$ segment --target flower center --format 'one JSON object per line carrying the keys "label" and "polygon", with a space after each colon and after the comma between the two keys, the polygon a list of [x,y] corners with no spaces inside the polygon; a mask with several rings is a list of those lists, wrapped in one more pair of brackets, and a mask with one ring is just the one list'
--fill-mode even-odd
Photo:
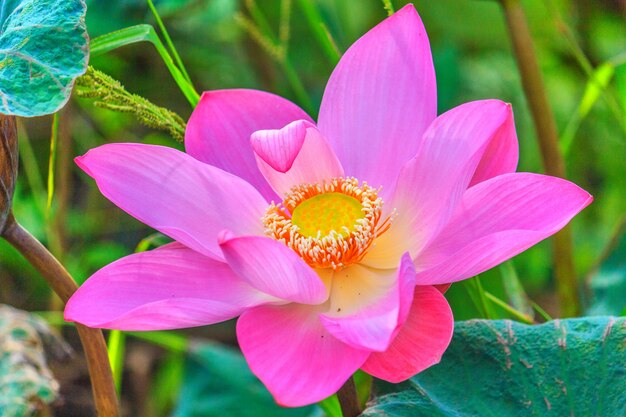
{"label": "flower center", "polygon": [[332,268],[336,270],[360,261],[367,252],[375,238],[390,228],[390,217],[380,222],[383,202],[376,190],[364,183],[360,184],[356,178],[336,178],[326,182],[311,184],[303,184],[292,188],[280,205],[272,203],[263,218],[266,234],[284,243],[298,254],[313,268]]}
{"label": "flower center", "polygon": [[292,216],[292,223],[299,228],[299,232],[304,236],[311,237],[325,236],[334,231],[345,237],[349,235],[354,229],[357,224],[357,220],[366,217],[360,201],[351,196],[336,192],[332,192],[317,195],[301,202],[293,211]]}

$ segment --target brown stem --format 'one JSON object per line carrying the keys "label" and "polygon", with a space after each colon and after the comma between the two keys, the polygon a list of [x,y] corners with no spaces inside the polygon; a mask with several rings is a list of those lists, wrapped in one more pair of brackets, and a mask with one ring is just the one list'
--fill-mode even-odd
{"label": "brown stem", "polygon": [[[537,60],[533,47],[532,39],[522,7],[519,0],[500,0],[505,12],[506,20],[513,47],[520,73],[523,87],[533,119],[538,140],[544,167],[547,174],[563,178],[566,178],[565,163],[558,146],[558,134],[552,110],[548,102]],[[552,241],[555,273],[557,284],[557,289],[562,316],[574,316],[580,313],[579,290],[573,260],[571,228],[567,227],[553,237]]]}
{"label": "brown stem", "polygon": [[339,390],[337,394],[343,416],[344,417],[356,417],[360,415],[362,411],[359,402],[355,384],[353,377],[350,377],[346,382]]}
{"label": "brown stem", "polygon": [[[11,213],[2,236],[14,247],[35,267],[65,304],[71,295],[77,290],[77,285],[66,270],[42,244],[20,225],[15,220]],[[99,417],[119,417],[118,404],[110,366],[108,358],[106,344],[101,330],[89,328],[78,323],[76,327],[86,356],[96,408]]]}

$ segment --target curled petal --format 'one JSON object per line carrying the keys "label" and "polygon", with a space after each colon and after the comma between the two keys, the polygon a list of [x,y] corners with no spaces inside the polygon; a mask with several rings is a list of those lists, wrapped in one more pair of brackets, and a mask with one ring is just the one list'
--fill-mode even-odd
{"label": "curled petal", "polygon": [[516,255],[560,230],[578,213],[593,200],[588,193],[571,182],[559,178],[527,173],[515,173],[502,175],[480,183],[468,190],[451,221],[441,233],[415,260],[417,271],[417,283],[422,284],[442,284],[469,278],[495,266]]}
{"label": "curled petal", "polygon": [[[398,271],[384,271],[395,275],[393,285],[384,293],[373,296],[364,294],[369,288],[380,289],[375,287],[361,284],[369,280],[383,280],[383,271],[373,271],[357,266],[336,273],[333,287],[345,287],[334,291],[331,295],[331,307],[330,311],[320,316],[322,323],[328,331],[340,340],[354,348],[375,351],[385,351],[407,318],[413,297],[413,289],[415,285],[415,272],[412,261],[409,255],[405,253]],[[352,301],[347,296],[347,285],[341,284],[342,280],[350,280],[351,296],[357,299],[372,298],[378,298],[373,302],[360,308],[343,304]],[[339,304],[347,311],[356,310],[343,315]],[[333,300],[334,295],[342,298]]]}
{"label": "curled petal", "polygon": [[280,405],[293,407],[302,406],[317,402],[335,393],[345,382],[367,359],[369,352],[352,348],[332,336],[322,325],[318,316],[322,307],[289,304],[284,306],[262,306],[249,310],[242,314],[237,323],[237,335],[240,347],[252,371],[266,386]]}
{"label": "curled petal", "polygon": [[241,279],[224,263],[204,256],[177,243],[173,243],[151,251],[130,255],[102,268],[86,281],[69,300],[65,310],[65,319],[94,327],[127,330],[147,330],[170,329],[206,325],[232,319],[249,307],[277,300],[256,290]]}
{"label": "curled petal", "polygon": [[[303,184],[321,183],[333,178],[342,177],[344,173],[342,166],[328,143],[314,125],[305,121],[297,121],[278,131],[269,131],[255,132],[252,137],[253,146],[257,155],[257,163],[261,172],[277,194],[282,196],[289,192],[292,187]],[[276,143],[285,143],[284,149],[278,146],[269,147],[266,143],[272,140]],[[263,147],[260,143],[254,144],[263,140]],[[273,156],[268,152],[273,150]],[[288,167],[284,172],[283,167]]]}
{"label": "curled petal", "polygon": [[431,286],[416,286],[414,292],[413,302],[406,322],[386,351],[372,353],[361,369],[376,377],[392,383],[397,383],[405,380],[439,362],[450,342],[453,334],[454,323],[451,310],[445,298],[438,289]]}
{"label": "curled petal", "polygon": [[318,304],[324,302],[328,297],[328,290],[316,272],[303,261],[297,254],[282,243],[266,237],[251,236],[235,237],[226,231],[220,235],[220,245],[226,260],[233,270],[252,286],[263,292],[281,299],[306,304]]}
{"label": "curled petal", "polygon": [[189,119],[185,134],[185,146],[188,153],[199,160],[230,172],[244,179],[258,189],[269,202],[277,197],[266,182],[258,169],[250,143],[250,137],[254,131],[266,129],[279,129],[296,120],[311,120],[309,116],[299,107],[287,100],[273,94],[261,91],[242,89],[218,90],[203,93],[201,100]]}
{"label": "curled petal", "polygon": [[[436,116],[436,81],[428,37],[418,14],[412,5],[408,5],[375,27],[354,43],[346,52],[333,72],[326,87],[321,105],[318,126],[323,135],[328,138],[345,170],[346,174],[366,181],[375,188],[382,186],[382,195],[385,199],[392,190],[399,171],[406,161],[415,155],[421,142],[423,133]],[[400,261],[398,256],[394,265]]]}
{"label": "curled petal", "polygon": [[281,129],[273,130],[260,130],[253,133],[250,139],[253,149],[258,158],[259,158],[273,169],[281,173],[285,173],[291,168],[303,145],[307,131],[307,125],[313,125],[305,121],[294,121]]}

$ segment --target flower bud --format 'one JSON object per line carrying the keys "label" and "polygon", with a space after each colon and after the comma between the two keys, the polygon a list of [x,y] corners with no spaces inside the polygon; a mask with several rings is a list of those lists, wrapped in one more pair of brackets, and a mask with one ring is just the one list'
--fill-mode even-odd
{"label": "flower bud", "polygon": [[11,211],[12,201],[18,169],[18,148],[16,122],[15,117],[0,114],[0,234],[5,230],[6,223]]}

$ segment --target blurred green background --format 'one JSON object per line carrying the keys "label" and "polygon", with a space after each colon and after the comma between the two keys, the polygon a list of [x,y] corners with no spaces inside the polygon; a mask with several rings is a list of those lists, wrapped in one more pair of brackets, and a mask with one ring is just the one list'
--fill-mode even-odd
{"label": "blurred green background", "polygon": [[[575,260],[584,310],[596,314],[623,314],[626,295],[626,253],[621,225],[626,214],[626,3],[622,0],[523,0],[551,105],[554,111],[566,161],[568,178],[593,194],[596,201],[572,222]],[[333,64],[313,33],[316,28],[306,16],[307,5],[314,7],[340,52],[344,50],[361,35],[387,16],[380,0],[256,0],[154,0],[197,89],[254,88],[275,92],[316,113]],[[80,283],[101,267],[132,252],[152,231],[114,206],[99,194],[94,183],[75,167],[71,159],[102,143],[129,141],[182,147],[166,134],[141,126],[132,116],[95,107],[91,100],[73,98],[62,113],[55,180],[56,188],[52,211],[46,216],[46,190],[51,118],[22,119],[20,129],[21,168],[14,206],[16,217],[58,256]],[[440,113],[465,101],[495,97],[512,103],[520,146],[520,171],[542,172],[541,157],[499,3],[487,0],[423,0],[414,2],[429,34],[437,75]],[[550,244],[545,241],[503,266],[483,274],[480,280],[454,285],[447,294],[458,320],[488,316],[495,318],[512,316],[492,302],[487,310],[475,299],[477,285],[537,320],[543,320],[533,302],[553,316],[558,316]],[[167,415],[175,403],[184,376],[182,351],[129,337],[123,383],[124,410],[127,415]],[[91,60],[89,64],[121,81],[128,90],[188,118],[192,110],[153,47],[148,42],[128,46]],[[44,311],[60,308],[43,280],[7,243],[0,241],[0,302],[29,311]],[[141,0],[88,1],[87,24],[91,38],[132,25],[156,22],[146,3]],[[268,28],[278,38],[286,3],[290,4],[287,58],[283,61],[259,44],[259,37],[243,25],[259,12],[265,16]],[[65,415],[88,415],[88,394],[84,370],[80,364],[59,376],[65,391]],[[215,338],[230,345],[235,342],[232,322],[182,333],[192,337]],[[288,66],[293,67],[307,95],[296,90]],[[397,10],[406,2],[393,1]],[[71,339],[73,330],[63,329]]]}

